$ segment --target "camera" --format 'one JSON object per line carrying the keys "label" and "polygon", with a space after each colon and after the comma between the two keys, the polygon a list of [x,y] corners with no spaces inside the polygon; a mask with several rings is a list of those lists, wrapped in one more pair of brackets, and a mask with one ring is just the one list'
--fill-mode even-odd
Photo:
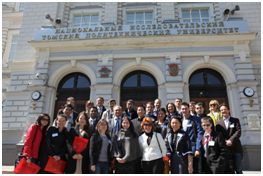
{"label": "camera", "polygon": [[61,20],[62,19],[58,18],[55,20],[56,24],[61,24]]}

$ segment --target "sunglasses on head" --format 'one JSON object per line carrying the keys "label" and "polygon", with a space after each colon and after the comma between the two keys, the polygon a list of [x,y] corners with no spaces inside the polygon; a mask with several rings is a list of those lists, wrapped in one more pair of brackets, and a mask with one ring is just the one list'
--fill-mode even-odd
{"label": "sunglasses on head", "polygon": [[203,124],[205,125],[201,125],[204,127],[208,127],[212,124]]}
{"label": "sunglasses on head", "polygon": [[216,104],[212,104],[209,106],[216,106]]}
{"label": "sunglasses on head", "polygon": [[151,126],[153,125],[149,124],[144,124],[144,126],[152,127]]}

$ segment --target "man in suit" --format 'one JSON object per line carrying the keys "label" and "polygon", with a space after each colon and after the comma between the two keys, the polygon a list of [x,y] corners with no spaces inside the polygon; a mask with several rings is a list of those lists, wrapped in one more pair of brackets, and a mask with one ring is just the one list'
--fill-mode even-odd
{"label": "man in suit", "polygon": [[203,139],[202,137],[201,155],[202,153],[203,171],[207,174],[224,174],[225,162],[228,151],[224,138],[222,134],[223,133],[218,132],[213,129],[212,128],[213,120],[209,117],[205,117],[201,119],[202,127],[205,130]]}
{"label": "man in suit", "polygon": [[105,119],[108,123],[108,120],[112,118],[113,116],[113,108],[116,104],[116,101],[115,100],[111,98],[111,99],[108,100],[108,102],[109,108],[105,111],[103,112],[101,120],[102,119]]}
{"label": "man in suit", "polygon": [[160,107],[161,109],[161,99],[157,98],[156,100],[155,98],[154,105],[153,115],[157,117],[157,111]]}
{"label": "man in suit", "polygon": [[107,110],[106,109],[104,106],[104,98],[102,97],[98,97],[96,101],[97,108],[98,114],[98,118],[101,119],[103,112]]}
{"label": "man in suit", "polygon": [[231,157],[233,158],[234,166],[234,170],[235,170],[237,174],[242,174],[242,164],[243,152],[240,140],[241,132],[241,128],[240,124],[239,119],[231,117],[230,116],[230,111],[228,105],[227,105],[223,103],[223,104],[220,105],[220,113],[222,114],[223,118],[223,119],[217,121],[216,128],[216,130],[222,133],[224,137],[226,144],[228,148],[229,154],[226,161],[225,173],[228,173],[229,169],[229,158]]}
{"label": "man in suit", "polygon": [[157,118],[153,113],[153,103],[152,102],[148,102],[146,105],[146,112],[145,117],[150,117],[154,123],[157,119]]}
{"label": "man in suit", "polygon": [[202,143],[201,142],[204,132],[201,126],[201,119],[195,116],[191,116],[189,112],[189,104],[185,102],[183,102],[180,109],[183,117],[182,120],[182,126],[184,131],[189,135],[191,143],[192,149],[192,151],[194,155],[192,163],[193,167],[193,172],[194,174],[198,174],[198,163],[199,159],[198,159],[201,155],[200,151]]}
{"label": "man in suit", "polygon": [[116,133],[117,132],[121,129],[121,125],[122,113],[122,107],[118,105],[115,105],[113,108],[113,118],[109,119],[108,123],[109,127],[109,134],[111,138],[112,142],[113,140],[113,139]]}
{"label": "man in suit", "polygon": [[89,112],[89,118],[90,116],[89,121],[90,127],[92,128],[93,134],[95,132],[96,126],[99,120],[98,117],[98,112],[96,107],[92,107]]}
{"label": "man in suit", "polygon": [[129,99],[126,103],[126,107],[128,108],[124,111],[123,112],[123,116],[128,116],[131,120],[137,118],[138,116],[137,112],[134,110],[134,101],[131,99]]}
{"label": "man in suit", "polygon": [[177,113],[181,115],[181,111],[182,99],[180,98],[176,98],[175,101],[175,103],[174,103],[176,107],[176,111],[179,112]]}
{"label": "man in suit", "polygon": [[[72,113],[71,111],[70,117],[72,118],[73,122],[72,127],[75,126],[75,122],[78,115],[79,114],[75,111],[74,110],[75,101],[73,97],[68,97],[66,103],[67,104],[71,104],[72,108]],[[58,115],[63,114],[64,114],[63,111],[65,109],[61,109],[58,111]]]}

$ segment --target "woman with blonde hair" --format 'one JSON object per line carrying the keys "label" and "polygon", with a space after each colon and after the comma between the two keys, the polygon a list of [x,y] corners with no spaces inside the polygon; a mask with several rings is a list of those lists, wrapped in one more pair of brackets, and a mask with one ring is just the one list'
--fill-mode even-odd
{"label": "woman with blonde hair", "polygon": [[215,127],[216,125],[217,120],[219,120],[223,118],[223,117],[219,110],[219,102],[216,100],[211,100],[209,103],[209,107],[210,113],[206,115],[212,118],[214,125]]}

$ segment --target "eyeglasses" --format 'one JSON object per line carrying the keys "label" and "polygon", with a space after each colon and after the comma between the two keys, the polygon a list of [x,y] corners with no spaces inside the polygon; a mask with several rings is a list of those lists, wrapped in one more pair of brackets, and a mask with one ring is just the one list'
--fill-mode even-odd
{"label": "eyeglasses", "polygon": [[49,122],[49,119],[46,119],[42,118],[41,120]]}
{"label": "eyeglasses", "polygon": [[144,126],[151,127],[153,125],[149,124],[144,124]]}
{"label": "eyeglasses", "polygon": [[203,124],[205,125],[201,125],[204,127],[208,127],[212,124]]}
{"label": "eyeglasses", "polygon": [[216,104],[212,104],[209,106],[216,106]]}

